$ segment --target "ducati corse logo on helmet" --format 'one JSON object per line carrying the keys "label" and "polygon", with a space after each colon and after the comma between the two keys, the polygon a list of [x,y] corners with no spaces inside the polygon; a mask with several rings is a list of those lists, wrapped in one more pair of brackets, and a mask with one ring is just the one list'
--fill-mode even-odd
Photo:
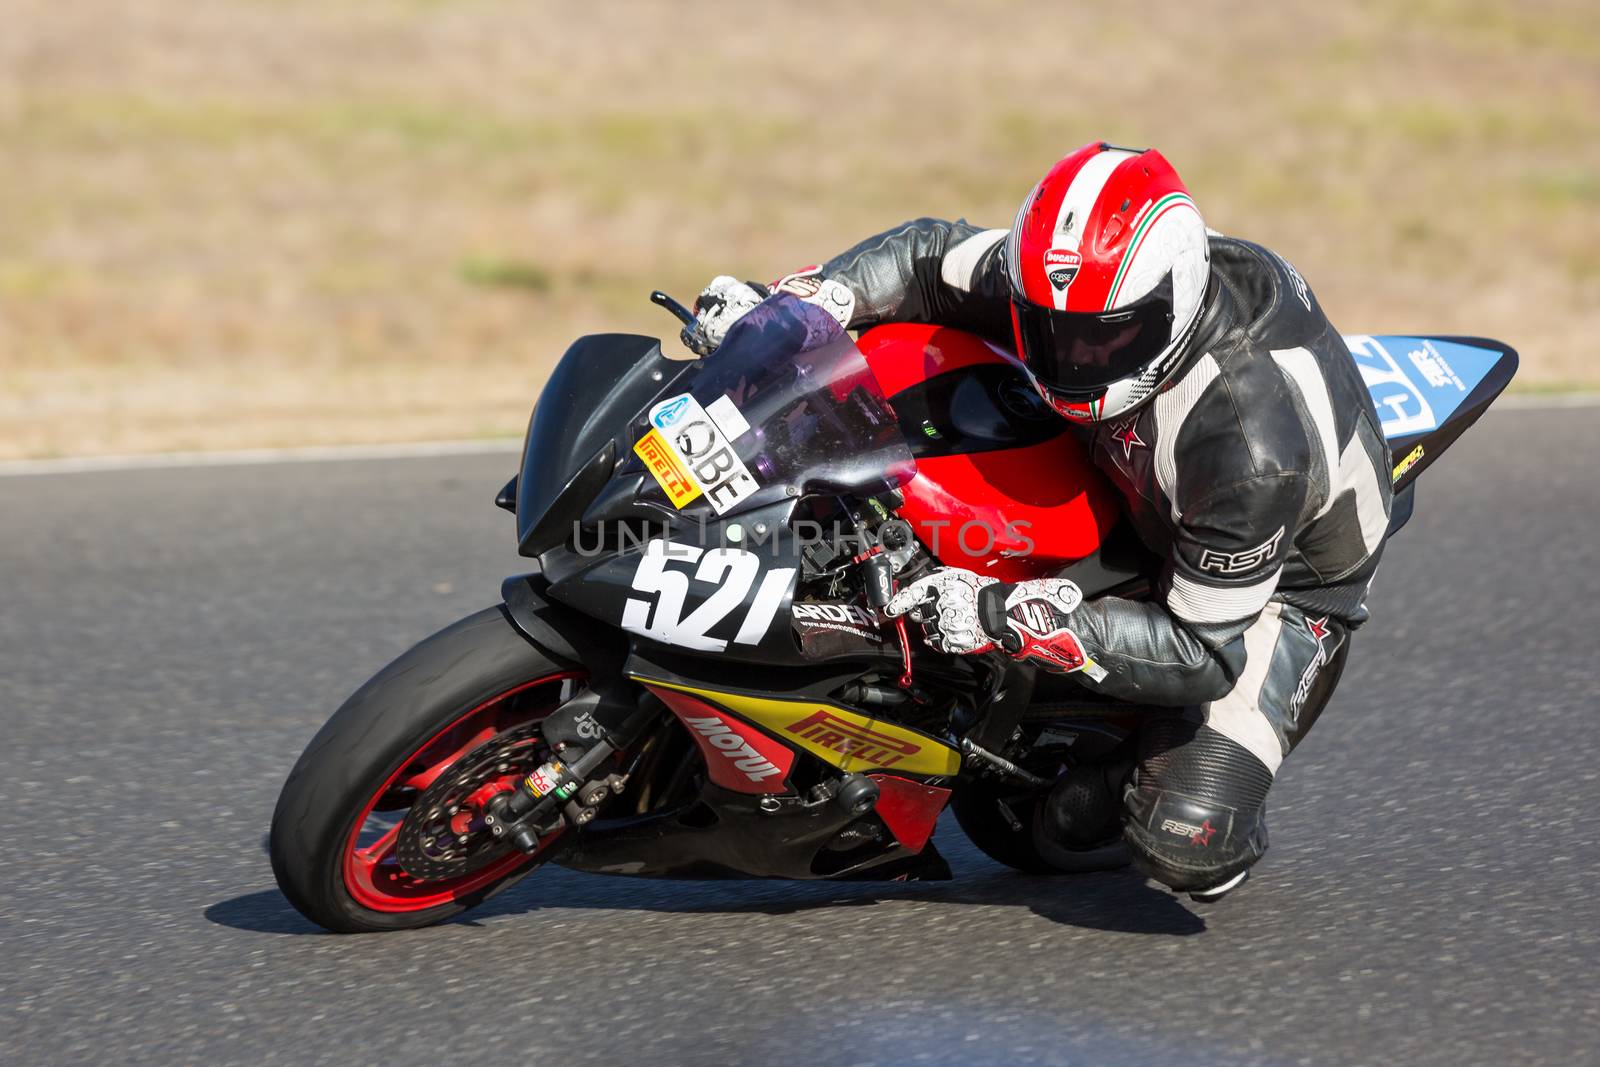
{"label": "ducati corse logo on helmet", "polygon": [[1056,290],[1065,292],[1076,276],[1082,261],[1080,253],[1073,249],[1053,248],[1046,251],[1044,258],[1044,266],[1049,281]]}

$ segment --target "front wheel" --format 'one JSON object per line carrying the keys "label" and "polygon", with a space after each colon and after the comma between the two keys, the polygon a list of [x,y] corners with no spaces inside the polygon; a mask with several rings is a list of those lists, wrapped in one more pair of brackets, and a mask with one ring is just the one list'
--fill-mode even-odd
{"label": "front wheel", "polygon": [[480,818],[486,801],[544,761],[539,723],[586,680],[582,670],[554,662],[529,644],[498,606],[469,616],[412,647],[354,694],[316,735],[285,783],[272,822],[269,851],[276,880],[288,900],[308,919],[334,932],[390,931],[431,925],[471,907],[530,872],[539,862],[492,837]]}

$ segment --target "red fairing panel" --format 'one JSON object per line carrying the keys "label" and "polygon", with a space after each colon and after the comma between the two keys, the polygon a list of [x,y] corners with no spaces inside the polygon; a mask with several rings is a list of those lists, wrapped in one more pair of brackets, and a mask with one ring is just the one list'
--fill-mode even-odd
{"label": "red fairing panel", "polygon": [[793,751],[756,728],[690,695],[661,687],[647,686],[663,700],[683,724],[701,748],[712,783],[732,791],[750,794],[782,793],[795,756]]}
{"label": "red fairing panel", "polygon": [[918,461],[918,474],[902,488],[907,502],[899,511],[943,564],[967,568],[1002,581],[1017,581],[1052,575],[1066,565],[1093,554],[1116,521],[1116,501],[1104,499],[1108,493],[1092,469],[1085,478],[1081,450],[1070,438],[1062,437],[1032,447],[980,454],[923,458]]}
{"label": "red fairing panel", "polygon": [[884,392],[890,397],[912,386],[942,374],[981,365],[1010,365],[1022,372],[1020,363],[975,335],[954,328],[925,324],[889,324],[875,327],[862,334],[857,343]]}
{"label": "red fairing panel", "polygon": [[[1121,500],[1074,437],[1064,432],[1044,442],[1016,448],[917,458],[917,473],[902,489],[906,503],[898,510],[943,564],[967,568],[1006,582],[1053,575],[1066,565],[1094,554],[1121,514]],[[979,338],[959,330],[919,324],[895,324],[873,328],[861,337],[859,345],[889,398],[930,378],[983,366],[1004,365],[1023,373],[1015,359]]]}
{"label": "red fairing panel", "polygon": [[902,846],[917,853],[925,846],[935,827],[938,818],[951,794],[951,790],[927,785],[891,775],[871,774],[869,778],[879,786],[880,796],[874,809]]}

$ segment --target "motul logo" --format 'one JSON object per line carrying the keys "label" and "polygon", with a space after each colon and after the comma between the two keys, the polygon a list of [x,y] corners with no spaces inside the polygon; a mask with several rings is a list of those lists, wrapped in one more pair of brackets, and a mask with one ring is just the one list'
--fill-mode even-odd
{"label": "motul logo", "polygon": [[702,736],[751,781],[759,783],[765,778],[782,773],[780,769],[758,752],[735,731],[715,716],[696,718],[684,716],[682,720]]}
{"label": "motul logo", "polygon": [[819,709],[816,713],[787,727],[788,731],[797,734],[834,751],[880,767],[886,767],[921,751],[921,746],[890,735],[881,734],[856,724],[825,709]]}

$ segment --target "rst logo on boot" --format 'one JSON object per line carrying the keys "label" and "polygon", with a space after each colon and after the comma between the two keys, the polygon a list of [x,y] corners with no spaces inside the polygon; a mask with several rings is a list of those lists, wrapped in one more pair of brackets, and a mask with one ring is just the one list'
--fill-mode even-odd
{"label": "rst logo on boot", "polygon": [[1198,825],[1173,819],[1167,819],[1162,822],[1160,829],[1164,832],[1187,838],[1195,844],[1204,847],[1208,846],[1215,831],[1208,817],[1202,824]]}

